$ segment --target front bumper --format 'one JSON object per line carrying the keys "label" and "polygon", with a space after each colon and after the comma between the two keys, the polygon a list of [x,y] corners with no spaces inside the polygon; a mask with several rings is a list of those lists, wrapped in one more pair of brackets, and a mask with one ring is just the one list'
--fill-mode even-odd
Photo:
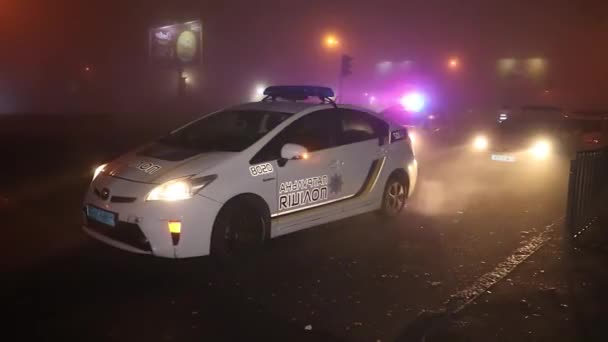
{"label": "front bumper", "polygon": [[[114,228],[88,219],[85,214],[83,230],[92,237],[112,246],[131,252],[170,258],[182,258],[209,255],[211,232],[215,218],[221,207],[221,203],[200,195],[195,196],[191,199],[173,202],[152,201],[146,202],[145,197],[155,185],[133,182],[100,174],[91,185],[86,194],[83,206],[84,211],[88,204],[117,214],[117,223]],[[179,242],[174,246],[168,227],[168,221],[180,220],[182,224]],[[99,195],[102,189],[109,189],[110,195],[105,201]],[[123,198],[136,198],[130,202],[124,202]]]}

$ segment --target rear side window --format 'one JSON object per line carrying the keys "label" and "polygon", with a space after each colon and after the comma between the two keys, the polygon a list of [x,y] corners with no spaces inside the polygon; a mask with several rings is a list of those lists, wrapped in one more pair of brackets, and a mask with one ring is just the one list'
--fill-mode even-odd
{"label": "rear side window", "polygon": [[366,113],[353,110],[340,110],[340,134],[339,145],[345,145],[373,139],[378,139],[379,143],[383,144],[388,137],[389,125],[384,121]]}
{"label": "rear side window", "polygon": [[337,139],[336,118],[337,114],[333,108],[329,110],[323,110],[311,113],[297,120],[291,124],[282,131],[269,142],[252,158],[251,163],[254,164],[279,159],[281,150],[284,145],[288,143],[301,145],[311,152],[323,150],[336,146]]}

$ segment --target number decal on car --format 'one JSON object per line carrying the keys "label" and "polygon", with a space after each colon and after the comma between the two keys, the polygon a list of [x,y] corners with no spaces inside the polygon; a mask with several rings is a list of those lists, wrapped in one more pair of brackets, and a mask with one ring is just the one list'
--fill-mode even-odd
{"label": "number decal on car", "polygon": [[272,165],[269,163],[266,163],[262,164],[256,165],[249,167],[249,170],[252,176],[256,177],[256,176],[268,174],[273,172],[274,171]]}
{"label": "number decal on car", "polygon": [[400,130],[395,130],[391,132],[391,142],[395,142],[398,141],[403,140],[407,137],[407,133],[405,129],[398,129]]}
{"label": "number decal on car", "polygon": [[153,174],[155,173],[162,168],[160,165],[158,165],[148,162],[141,162],[135,167],[139,170],[144,172],[148,174]]}

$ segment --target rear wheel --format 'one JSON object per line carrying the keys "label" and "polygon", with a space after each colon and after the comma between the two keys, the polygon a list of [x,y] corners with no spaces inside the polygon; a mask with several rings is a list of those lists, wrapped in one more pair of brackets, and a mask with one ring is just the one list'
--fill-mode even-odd
{"label": "rear wheel", "polygon": [[397,176],[391,176],[386,184],[382,200],[382,206],[380,210],[380,215],[391,218],[395,217],[401,213],[406,203],[407,199],[408,188],[405,180]]}
{"label": "rear wheel", "polygon": [[211,255],[216,258],[222,261],[228,261],[248,254],[258,249],[263,243],[265,239],[265,220],[255,207],[245,201],[240,201],[236,200],[227,203],[220,211],[214,223],[211,240]]}

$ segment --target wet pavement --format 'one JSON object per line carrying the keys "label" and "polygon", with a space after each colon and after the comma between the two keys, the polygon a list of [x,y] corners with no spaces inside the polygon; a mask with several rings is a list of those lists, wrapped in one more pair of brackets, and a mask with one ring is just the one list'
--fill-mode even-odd
{"label": "wet pavement", "polygon": [[7,229],[2,258],[4,279],[2,305],[12,313],[10,324],[22,338],[117,341],[138,340],[170,341],[209,340],[299,340],[392,341],[403,335],[419,317],[420,312],[440,308],[456,293],[469,287],[520,247],[543,232],[544,227],[564,215],[567,163],[555,160],[545,171],[481,163],[463,147],[447,147],[431,151],[419,150],[420,181],[406,213],[393,222],[381,221],[372,213],[313,228],[270,241],[261,253],[228,268],[219,267],[206,258],[174,261],[124,253],[87,238],[80,230],[80,202],[88,181],[89,162],[65,170],[71,176],[62,185],[0,209]]}

